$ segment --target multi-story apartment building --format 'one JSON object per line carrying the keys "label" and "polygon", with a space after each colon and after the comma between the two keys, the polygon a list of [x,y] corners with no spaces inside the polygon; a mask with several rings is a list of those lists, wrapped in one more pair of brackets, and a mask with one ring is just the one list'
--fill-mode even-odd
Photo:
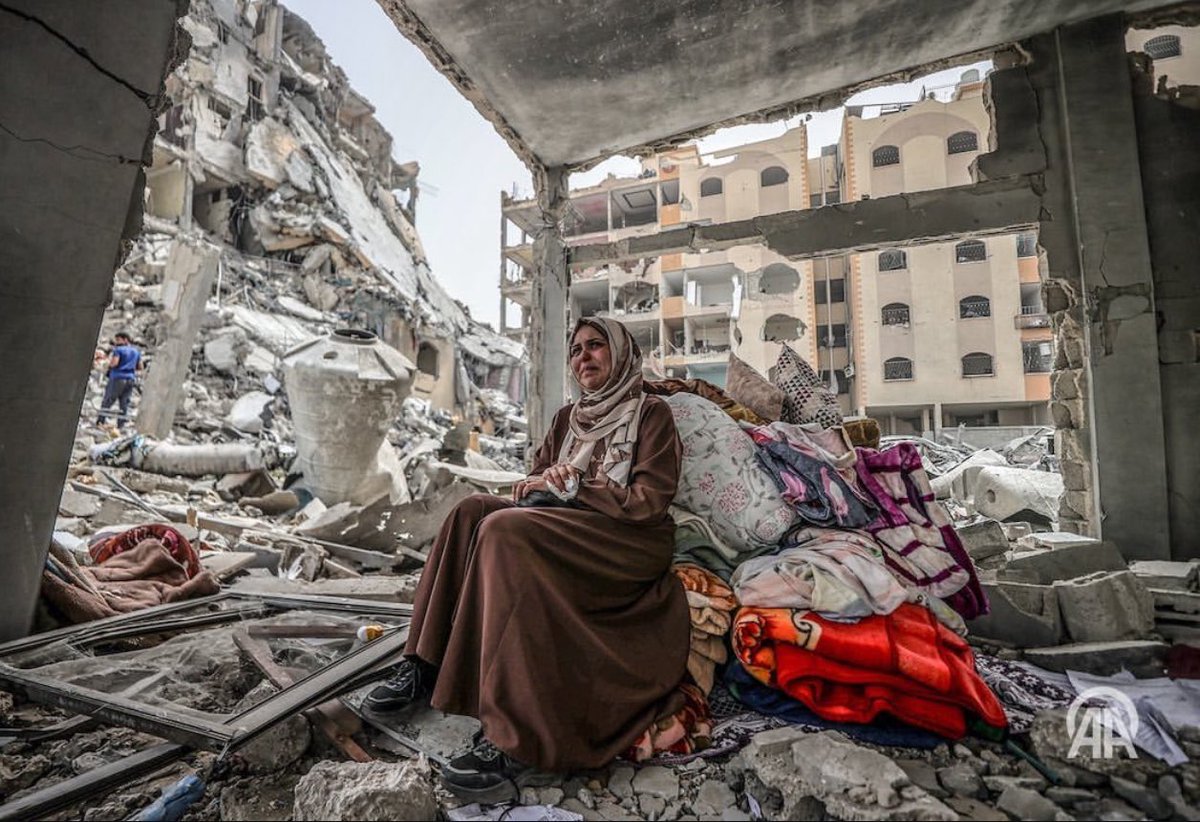
{"label": "multi-story apartment building", "polygon": [[[793,262],[761,246],[664,257],[572,273],[569,307],[572,317],[605,314],[622,319],[642,342],[649,374],[705,379],[723,386],[730,350],[765,374],[785,342],[807,358],[837,392],[844,412],[874,415],[888,432],[932,431],[950,425],[1026,425],[1047,422],[1052,344],[1048,319],[1041,305],[1036,237],[1014,235]],[[841,140],[809,159],[805,126],[796,126],[779,137],[702,157],[692,144],[642,161],[643,173],[636,179],[614,178],[572,193],[569,243],[607,242],[638,233],[651,233],[682,223],[721,223],[789,210],[970,183],[970,164],[986,141],[989,124],[981,99],[982,83],[977,72],[966,72],[948,102],[929,99],[898,105],[846,109]],[[536,204],[503,197],[502,330],[521,339],[526,325],[532,257],[530,239],[537,223]],[[510,327],[508,308],[521,312],[521,322]]]}

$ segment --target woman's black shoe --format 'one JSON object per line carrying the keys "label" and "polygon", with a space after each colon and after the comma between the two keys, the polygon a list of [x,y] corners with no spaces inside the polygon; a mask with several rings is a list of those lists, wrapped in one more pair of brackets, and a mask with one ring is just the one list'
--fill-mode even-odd
{"label": "woman's black shoe", "polygon": [[395,674],[371,691],[365,699],[363,705],[366,709],[377,712],[397,711],[431,695],[436,678],[437,668],[418,658],[406,657],[398,666]]}
{"label": "woman's black shoe", "polygon": [[444,785],[459,798],[483,804],[495,804],[519,800],[521,788],[551,784],[557,780],[556,775],[539,771],[518,761],[496,747],[488,740],[480,738],[476,745],[469,751],[451,760],[442,773]]}

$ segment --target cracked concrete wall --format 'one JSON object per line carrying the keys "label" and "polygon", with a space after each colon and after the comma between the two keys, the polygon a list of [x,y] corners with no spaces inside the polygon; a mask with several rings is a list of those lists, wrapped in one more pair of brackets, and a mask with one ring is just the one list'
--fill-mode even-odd
{"label": "cracked concrete wall", "polygon": [[61,0],[1,0],[0,5],[0,193],[0,347],[7,363],[0,391],[0,558],[5,570],[5,595],[0,598],[0,642],[25,635],[33,612],[102,315],[109,300],[113,271],[140,227],[144,185],[143,165],[148,165],[166,74],[188,47],[175,26],[187,3],[135,0],[117,4],[83,4]]}

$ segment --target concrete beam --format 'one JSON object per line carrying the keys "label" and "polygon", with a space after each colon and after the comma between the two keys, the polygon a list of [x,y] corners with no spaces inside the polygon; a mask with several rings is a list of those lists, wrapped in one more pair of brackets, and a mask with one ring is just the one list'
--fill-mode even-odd
{"label": "concrete beam", "polygon": [[142,165],[148,162],[166,75],[188,45],[175,23],[187,4],[146,0],[100,4],[5,0],[0,10],[0,193],[0,350],[5,351],[6,373],[0,384],[0,414],[5,422],[0,438],[0,564],[4,569],[4,594],[0,598],[0,642],[26,635],[40,591],[40,582],[103,313],[110,299],[112,276],[130,238],[139,232],[144,184]]}
{"label": "concrete beam", "polygon": [[[1082,315],[1091,370],[1090,423],[1094,475],[1098,481],[1100,536],[1116,542],[1127,559],[1167,559],[1171,557],[1163,409],[1153,281],[1141,175],[1123,16],[1115,15],[1064,27],[1056,34],[1059,105],[1065,148],[1066,176],[1073,208]],[[1070,493],[1066,503],[1076,507]]]}
{"label": "concrete beam", "polygon": [[181,399],[195,341],[203,320],[206,301],[212,293],[219,265],[219,252],[216,247],[201,241],[175,238],[163,274],[162,343],[154,353],[153,363],[146,379],[136,425],[140,432],[162,440],[169,434]]}
{"label": "concrete beam", "polygon": [[804,209],[714,225],[692,225],[603,244],[591,244],[569,248],[568,256],[571,267],[583,267],[674,253],[725,249],[740,245],[761,244],[793,260],[931,243],[977,236],[1012,233],[1037,225],[1041,210],[1041,179],[1036,174],[944,189],[903,194],[815,209]]}
{"label": "concrete beam", "polygon": [[534,180],[542,221],[534,240],[534,272],[531,294],[531,319],[529,335],[530,362],[528,410],[530,457],[548,430],[554,415],[566,400],[566,303],[568,287],[567,252],[562,233],[562,225],[569,199],[567,171],[563,168],[535,169]]}

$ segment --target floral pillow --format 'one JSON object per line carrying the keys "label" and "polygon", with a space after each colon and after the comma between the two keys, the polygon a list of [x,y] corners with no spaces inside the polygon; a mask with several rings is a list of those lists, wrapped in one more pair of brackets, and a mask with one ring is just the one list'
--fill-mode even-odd
{"label": "floral pillow", "polygon": [[696,395],[682,393],[667,397],[683,447],[682,467],[675,504],[705,519],[718,537],[738,552],[758,550],[778,543],[794,522],[795,512],[783,499],[772,478],[759,466],[753,441],[728,415],[713,403]]}

